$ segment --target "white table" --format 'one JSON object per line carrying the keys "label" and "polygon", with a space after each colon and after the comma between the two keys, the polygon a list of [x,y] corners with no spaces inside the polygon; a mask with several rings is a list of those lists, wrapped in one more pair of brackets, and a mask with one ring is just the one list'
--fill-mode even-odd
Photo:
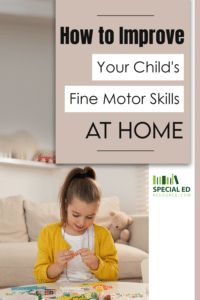
{"label": "white table", "polygon": [[[104,295],[108,295],[114,293],[118,293],[122,294],[124,293],[128,294],[133,293],[139,293],[143,295],[145,297],[137,299],[146,300],[148,299],[149,290],[149,286],[150,285],[141,283],[123,282],[112,282],[108,281],[110,282],[102,282],[106,285],[112,286],[114,288],[104,291]],[[50,289],[50,288],[60,290],[61,285],[62,286],[77,286],[80,284],[78,283],[70,283],[58,282],[60,283],[36,284],[34,285],[40,286],[44,286]],[[5,296],[6,293],[10,293],[12,289],[9,288],[0,290],[0,298],[4,296]],[[95,290],[91,285],[90,290],[91,291],[95,292]]]}

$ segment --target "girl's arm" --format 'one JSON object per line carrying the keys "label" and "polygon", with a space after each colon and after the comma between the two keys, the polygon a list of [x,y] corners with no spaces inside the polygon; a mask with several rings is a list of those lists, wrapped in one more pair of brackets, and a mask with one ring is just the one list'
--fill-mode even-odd
{"label": "girl's arm", "polygon": [[54,264],[54,263],[51,256],[50,258],[49,247],[50,249],[50,241],[47,234],[46,235],[45,227],[40,233],[37,244],[38,248],[38,251],[36,264],[34,268],[33,274],[34,274],[36,280],[40,283],[52,283],[58,280],[60,274],[57,274],[57,276],[53,278],[49,278],[47,272],[48,268],[52,265]]}
{"label": "girl's arm", "polygon": [[46,226],[40,233],[37,244],[38,246],[38,252],[36,264],[34,268],[34,272],[33,272],[36,279],[39,283],[50,283],[54,282],[58,280],[62,272],[67,266],[67,262],[74,258],[74,251],[68,250],[62,250],[57,252],[56,255],[56,263],[55,261],[53,253],[52,245],[52,241],[49,234],[48,229],[47,231]]}
{"label": "girl's arm", "polygon": [[99,260],[99,266],[97,270],[93,270],[90,268],[92,272],[99,280],[106,281],[113,281],[117,280],[118,276],[119,269],[118,266],[118,262],[117,251],[114,242],[110,233],[107,229],[102,227],[100,237],[99,246],[98,244],[98,249],[95,248],[96,256]]}
{"label": "girl's arm", "polygon": [[55,279],[57,276],[61,274],[64,269],[65,268],[61,268],[58,263],[57,261],[56,263],[54,263],[47,268],[47,274],[48,278],[53,279]]}

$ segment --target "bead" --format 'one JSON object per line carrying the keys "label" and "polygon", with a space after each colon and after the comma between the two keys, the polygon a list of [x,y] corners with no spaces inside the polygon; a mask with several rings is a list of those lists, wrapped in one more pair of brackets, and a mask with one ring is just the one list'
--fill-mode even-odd
{"label": "bead", "polygon": [[111,300],[111,296],[110,295],[106,295],[104,298],[104,300]]}

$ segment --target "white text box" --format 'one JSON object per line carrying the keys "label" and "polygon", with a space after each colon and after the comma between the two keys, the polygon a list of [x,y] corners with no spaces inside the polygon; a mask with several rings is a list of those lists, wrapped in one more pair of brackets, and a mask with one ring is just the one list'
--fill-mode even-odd
{"label": "white text box", "polygon": [[65,86],[65,112],[114,112],[171,112],[169,113],[178,112],[184,112],[184,86]]}
{"label": "white text box", "polygon": [[150,81],[161,81],[168,80],[166,81],[184,80],[184,54],[92,54],[92,80],[97,81],[107,81],[111,80],[116,81],[143,81],[141,80]]}

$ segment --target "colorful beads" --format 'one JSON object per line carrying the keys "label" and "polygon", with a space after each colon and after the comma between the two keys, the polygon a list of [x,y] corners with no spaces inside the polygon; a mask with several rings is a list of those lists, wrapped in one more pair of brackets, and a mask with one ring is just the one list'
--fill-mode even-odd
{"label": "colorful beads", "polygon": [[103,290],[104,290],[102,286],[97,286],[96,288],[96,292],[99,293],[103,292]]}
{"label": "colorful beads", "polygon": [[93,299],[97,299],[98,295],[96,292],[92,292],[91,295],[92,300]]}
{"label": "colorful beads", "polygon": [[136,298],[141,298],[144,296],[142,294],[138,293],[128,293],[130,294],[124,293],[119,293],[115,294],[118,298],[121,297]]}

